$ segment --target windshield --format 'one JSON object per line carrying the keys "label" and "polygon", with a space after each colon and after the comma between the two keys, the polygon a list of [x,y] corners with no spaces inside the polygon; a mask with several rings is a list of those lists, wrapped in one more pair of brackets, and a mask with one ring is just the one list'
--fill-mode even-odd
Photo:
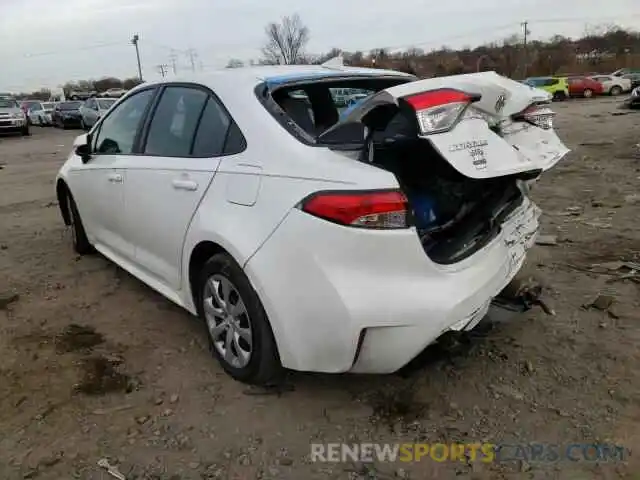
{"label": "windshield", "polygon": [[0,97],[0,108],[18,108],[18,104],[15,100],[5,99],[1,99]]}
{"label": "windshield", "polygon": [[101,100],[97,100],[99,109],[104,110],[109,109],[115,102],[115,100],[99,99]]}
{"label": "windshield", "polygon": [[26,109],[30,111],[34,111],[41,110],[41,106],[40,102],[35,102],[27,101],[29,102],[24,102],[23,105]]}
{"label": "windshield", "polygon": [[83,102],[79,102],[75,101],[76,102],[66,102],[60,103],[59,108],[61,110],[75,110],[79,109]]}

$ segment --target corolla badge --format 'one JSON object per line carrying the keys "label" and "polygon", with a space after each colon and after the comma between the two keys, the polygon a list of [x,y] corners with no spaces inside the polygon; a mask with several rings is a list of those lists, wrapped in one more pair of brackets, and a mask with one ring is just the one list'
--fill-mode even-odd
{"label": "corolla badge", "polygon": [[504,94],[500,94],[498,97],[494,107],[495,108],[495,112],[498,113],[503,109],[506,103],[506,97]]}

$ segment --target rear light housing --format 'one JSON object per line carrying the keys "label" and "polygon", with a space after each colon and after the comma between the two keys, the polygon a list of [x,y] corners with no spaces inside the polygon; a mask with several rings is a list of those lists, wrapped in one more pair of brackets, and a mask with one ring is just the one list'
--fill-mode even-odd
{"label": "rear light housing", "polygon": [[530,106],[522,112],[513,116],[513,119],[517,121],[524,121],[540,128],[548,130],[553,128],[553,120],[555,116],[555,112],[549,108],[548,104],[535,104]]}
{"label": "rear light housing", "polygon": [[373,229],[402,229],[410,227],[408,200],[400,190],[367,190],[365,191],[323,191],[312,194],[297,205],[300,210],[317,217],[337,224],[354,227]]}
{"label": "rear light housing", "polygon": [[470,104],[480,99],[480,95],[473,95],[459,90],[446,88],[424,92],[403,98],[404,101],[415,111],[420,129],[422,135],[426,135],[444,132],[452,129],[460,119]]}

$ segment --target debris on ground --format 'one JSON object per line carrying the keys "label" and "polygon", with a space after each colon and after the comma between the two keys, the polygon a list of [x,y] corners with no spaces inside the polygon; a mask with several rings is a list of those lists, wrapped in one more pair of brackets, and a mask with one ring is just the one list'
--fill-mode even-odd
{"label": "debris on ground", "polygon": [[126,480],[126,478],[119,470],[116,465],[111,465],[107,458],[102,458],[96,463],[99,467],[107,471],[107,473],[118,480]]}
{"label": "debris on ground", "polygon": [[6,294],[0,294],[0,310],[6,309],[9,305],[16,302],[20,299],[20,295],[15,293],[8,293]]}
{"label": "debris on ground", "polygon": [[613,295],[605,294],[598,294],[593,301],[589,303],[584,306],[586,309],[591,308],[602,311],[607,311],[612,306],[615,301],[615,297]]}
{"label": "debris on ground", "polygon": [[94,327],[75,324],[69,324],[63,329],[61,333],[56,336],[55,342],[58,353],[67,353],[82,350],[89,350],[98,345],[104,342],[104,337],[99,333],[95,331]]}

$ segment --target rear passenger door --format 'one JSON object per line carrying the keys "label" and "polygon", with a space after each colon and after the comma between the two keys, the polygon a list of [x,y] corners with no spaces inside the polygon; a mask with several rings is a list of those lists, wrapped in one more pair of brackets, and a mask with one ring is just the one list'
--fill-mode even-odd
{"label": "rear passenger door", "polygon": [[180,290],[181,280],[182,246],[189,224],[220,163],[221,156],[225,155],[225,145],[232,122],[225,108],[211,91],[201,86],[189,84],[168,84],[161,93],[143,132],[139,155],[128,158],[126,166],[125,207],[127,214],[127,236],[134,243],[136,264],[140,270],[152,279],[173,291]]}

